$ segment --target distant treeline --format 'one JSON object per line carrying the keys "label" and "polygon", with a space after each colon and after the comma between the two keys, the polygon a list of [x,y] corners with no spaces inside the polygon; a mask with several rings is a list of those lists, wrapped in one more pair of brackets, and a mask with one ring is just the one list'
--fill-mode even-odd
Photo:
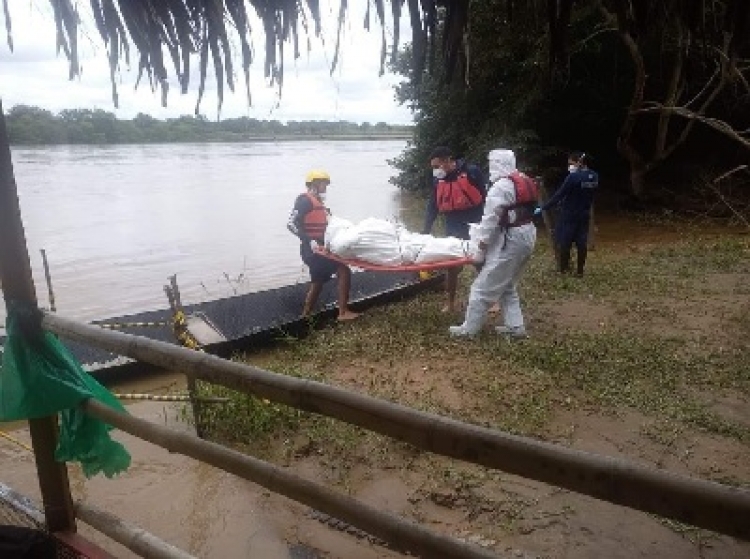
{"label": "distant treeline", "polygon": [[244,141],[262,139],[365,138],[404,137],[411,135],[411,126],[389,125],[384,122],[359,124],[345,121],[291,121],[284,123],[274,120],[259,120],[247,117],[226,119],[214,122],[200,116],[185,116],[164,120],[159,120],[140,112],[133,120],[118,120],[113,113],[97,109],[67,109],[56,114],[35,106],[16,105],[7,112],[6,119],[11,144],[20,145],[65,144],[101,144],[222,141]]}

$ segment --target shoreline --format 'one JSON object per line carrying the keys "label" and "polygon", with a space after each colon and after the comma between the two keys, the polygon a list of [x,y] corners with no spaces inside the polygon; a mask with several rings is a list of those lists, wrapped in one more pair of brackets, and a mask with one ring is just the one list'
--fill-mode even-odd
{"label": "shoreline", "polygon": [[51,147],[58,146],[113,146],[146,145],[199,144],[229,144],[310,141],[379,141],[398,140],[405,141],[411,139],[412,134],[354,135],[304,135],[296,136],[292,135],[274,136],[251,136],[240,138],[223,138],[155,141],[123,142],[95,142],[33,143],[11,143],[12,148]]}

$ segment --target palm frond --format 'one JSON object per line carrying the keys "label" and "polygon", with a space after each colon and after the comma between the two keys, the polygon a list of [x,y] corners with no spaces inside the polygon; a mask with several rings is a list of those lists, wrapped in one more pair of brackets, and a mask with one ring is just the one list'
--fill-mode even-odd
{"label": "palm frond", "polygon": [[[89,0],[96,27],[107,50],[114,106],[118,105],[116,77],[122,60],[129,64],[131,44],[138,56],[137,86],[145,74],[152,88],[161,87],[163,105],[167,100],[169,74],[175,76],[183,94],[187,92],[191,79],[190,56],[197,53],[199,86],[196,107],[198,113],[205,88],[206,76],[210,62],[217,82],[218,109],[222,106],[225,85],[233,92],[235,84],[234,62],[238,54],[244,76],[247,99],[251,103],[249,69],[255,58],[251,43],[257,34],[250,24],[249,8],[253,9],[261,23],[265,37],[264,73],[271,85],[283,87],[285,44],[291,42],[295,59],[300,56],[299,41],[306,39],[309,51],[311,35],[318,37],[322,34],[319,0]],[[390,44],[392,60],[396,56],[400,40],[399,27],[404,2],[408,2],[417,79],[425,64],[428,49],[433,48],[438,5],[448,5],[448,16],[458,15],[443,47],[450,55],[445,59],[449,65],[455,63],[461,37],[468,0],[458,0],[463,10],[450,9],[453,2],[437,0],[358,0],[367,3],[366,28],[370,28],[370,1],[374,4],[382,39],[380,72],[383,73],[388,49],[386,33],[386,2],[390,2],[394,41]],[[58,52],[63,51],[69,62],[69,75],[72,79],[80,74],[78,51],[79,16],[73,0],[50,0],[56,25],[56,41]],[[334,71],[340,62],[341,38],[350,7],[349,0],[339,0],[338,15],[334,31],[335,48],[330,70]],[[3,0],[8,45],[13,48],[11,18],[7,0]],[[233,29],[239,40],[239,49],[230,42],[227,25]],[[168,72],[163,53],[167,53],[172,70]]]}
{"label": "palm frond", "polygon": [[7,44],[11,52],[13,51],[12,28],[11,20],[7,0],[3,0],[3,6],[4,16],[6,27]]}

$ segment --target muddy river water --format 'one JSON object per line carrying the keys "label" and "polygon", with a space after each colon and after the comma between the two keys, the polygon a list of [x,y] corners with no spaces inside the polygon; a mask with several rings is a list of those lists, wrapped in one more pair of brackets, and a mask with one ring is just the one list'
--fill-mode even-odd
{"label": "muddy river water", "polygon": [[[127,471],[111,480],[101,475],[86,480],[77,464],[68,466],[72,494],[75,499],[109,512],[200,558],[214,559],[316,559],[324,557],[369,559],[401,557],[394,552],[359,540],[343,532],[332,530],[310,516],[310,509],[233,475],[179,454],[175,454],[116,430],[113,436],[125,445],[132,457],[132,464]],[[0,438],[0,481],[39,503],[41,499],[33,456],[27,447],[32,443],[25,423],[18,422],[11,424],[0,424],[0,429],[12,439]],[[125,401],[128,411],[135,416],[182,431],[193,432],[193,427],[185,421],[183,404],[147,401],[134,403]],[[177,374],[162,374],[111,387],[116,392],[174,393],[185,388],[184,376]],[[399,480],[378,480],[357,497],[373,505],[389,508],[404,501],[408,493]],[[134,558],[139,556],[79,521],[78,530],[87,538],[118,558]],[[312,467],[309,471],[295,471],[299,475],[312,479],[318,478]],[[0,509],[0,524],[4,515]]]}
{"label": "muddy river water", "polygon": [[[404,141],[367,141],[359,142],[301,142],[191,145],[75,146],[12,150],[23,221],[40,305],[49,306],[40,249],[46,249],[59,314],[89,320],[167,307],[162,287],[170,274],[177,274],[184,304],[255,291],[307,280],[306,270],[299,259],[297,242],[284,225],[309,168],[324,168],[333,176],[327,202],[334,213],[356,221],[368,217],[394,218],[399,215],[400,199],[397,189],[388,182],[394,169],[386,163],[403,149]],[[383,552],[358,547],[356,542],[305,519],[304,508],[222,471],[118,432],[134,458],[131,470],[114,480],[99,477],[86,481],[76,466],[70,468],[73,496],[115,514],[200,557],[224,559],[314,557],[290,548],[290,530],[317,533],[321,549],[337,550],[335,556],[381,557]],[[37,500],[39,492],[32,454],[20,446],[0,437],[0,481]],[[191,428],[179,420],[179,405],[142,401],[128,406],[133,415],[184,429]],[[184,376],[169,375],[114,388],[121,392],[167,392],[184,387]],[[84,533],[119,557],[133,557],[129,551],[81,525]],[[0,425],[21,443],[30,443],[25,424]],[[5,321],[4,308],[0,301],[0,325]]]}
{"label": "muddy river water", "polygon": [[[299,259],[297,240],[286,229],[286,221],[296,196],[304,189],[304,176],[310,168],[325,168],[332,176],[327,203],[335,214],[357,221],[367,217],[393,218],[399,214],[399,192],[389,181],[395,170],[386,162],[402,151],[404,141],[313,141],[241,144],[191,144],[14,148],[12,153],[21,209],[40,304],[49,305],[40,251],[47,252],[58,313],[88,320],[168,307],[163,290],[168,275],[177,274],[184,303],[193,303],[307,280],[306,270]],[[0,302],[0,323],[4,323],[4,309]]]}

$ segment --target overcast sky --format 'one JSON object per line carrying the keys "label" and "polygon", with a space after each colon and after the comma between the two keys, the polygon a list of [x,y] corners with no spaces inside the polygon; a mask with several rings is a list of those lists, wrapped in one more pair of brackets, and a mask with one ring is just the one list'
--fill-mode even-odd
{"label": "overcast sky", "polygon": [[[332,77],[328,71],[333,54],[335,16],[331,6],[339,1],[325,0],[321,2],[324,31],[328,29],[326,46],[318,39],[312,39],[313,48],[309,55],[301,42],[301,57],[294,62],[291,45],[285,49],[285,77],[281,100],[276,87],[269,87],[263,76],[263,37],[261,33],[252,40],[256,58],[251,68],[252,106],[248,108],[240,62],[236,60],[236,93],[225,90],[222,118],[245,116],[259,119],[292,120],[343,120],[374,123],[382,121],[394,124],[409,124],[412,119],[409,109],[396,105],[392,87],[400,79],[392,75],[379,76],[381,38],[379,26],[372,25],[370,32],[365,31],[362,24],[367,4],[365,0],[350,1],[350,15],[343,40],[339,67]],[[88,2],[79,2],[83,21],[83,30],[79,42],[82,76],[73,81],[68,81],[68,64],[64,54],[55,54],[55,27],[47,0],[8,1],[11,12],[14,52],[10,52],[3,32],[0,41],[0,96],[6,109],[20,103],[39,106],[57,112],[66,108],[97,108],[113,112],[120,118],[131,118],[141,111],[160,119],[194,113],[198,84],[198,61],[192,65],[190,91],[182,96],[170,66],[170,90],[167,108],[161,107],[160,93],[151,91],[147,83],[141,83],[135,91],[137,67],[128,70],[123,61],[118,88],[120,109],[115,109],[112,101],[106,52],[91,18]],[[217,101],[213,76],[208,76],[200,112],[210,119],[216,119]],[[407,13],[402,22],[402,37],[409,37]],[[4,19],[0,10],[0,30],[4,31]],[[390,44],[392,34],[389,29],[387,36]],[[256,22],[252,30],[262,29]]]}

